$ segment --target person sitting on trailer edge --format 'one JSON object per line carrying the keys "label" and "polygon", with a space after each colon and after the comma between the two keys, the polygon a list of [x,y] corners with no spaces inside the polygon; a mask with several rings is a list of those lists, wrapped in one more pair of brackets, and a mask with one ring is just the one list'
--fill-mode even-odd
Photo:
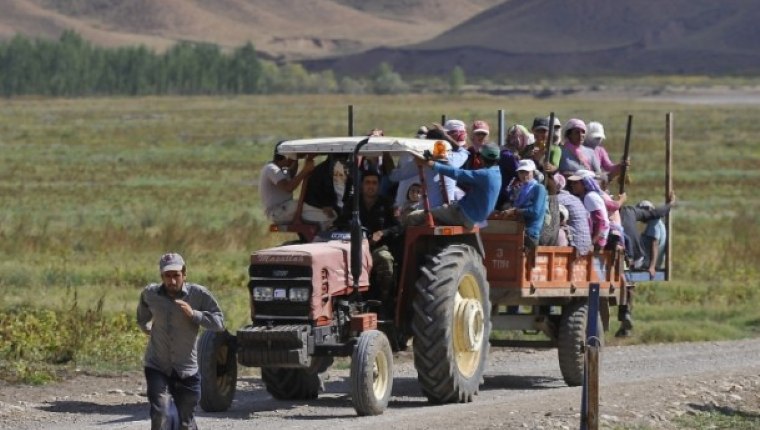
{"label": "person sitting on trailer edge", "polygon": [[[495,207],[501,185],[501,174],[497,165],[500,153],[498,146],[494,144],[486,144],[481,149],[480,154],[485,164],[483,168],[476,170],[469,170],[453,167],[443,162],[431,159],[417,162],[425,164],[435,172],[454,179],[459,182],[469,185],[471,190],[461,200],[430,210],[434,220],[438,225],[460,225],[470,229],[486,220]],[[426,214],[424,210],[418,210],[410,213],[404,220],[404,225],[422,225],[426,219]]]}
{"label": "person sitting on trailer edge", "polygon": [[[298,169],[298,161],[294,158],[290,158],[278,153],[276,149],[273,159],[262,168],[259,181],[259,193],[265,208],[265,213],[272,223],[280,224],[292,222],[297,210],[298,202],[293,199],[292,193],[298,186],[314,169],[314,162],[312,156],[307,157],[300,172],[296,173]],[[326,213],[320,208],[304,203],[302,210],[301,217],[304,221],[318,223],[323,230],[330,225],[334,217]]]}

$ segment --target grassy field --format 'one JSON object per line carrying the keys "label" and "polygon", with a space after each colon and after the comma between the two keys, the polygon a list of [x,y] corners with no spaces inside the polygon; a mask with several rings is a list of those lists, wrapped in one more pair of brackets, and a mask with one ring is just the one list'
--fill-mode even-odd
{"label": "grassy field", "polygon": [[0,282],[0,372],[3,378],[41,381],[61,366],[95,366],[99,368],[136,368],[145,342],[131,321],[141,287],[157,280],[157,258],[170,249],[186,256],[190,280],[212,287],[233,330],[247,321],[246,269],[249,252],[287,239],[268,234],[257,192],[259,169],[270,156],[274,143],[280,139],[346,134],[346,106],[354,103],[357,133],[377,127],[392,135],[411,135],[419,125],[438,120],[442,114],[463,119],[485,118],[495,126],[496,109],[505,109],[507,122],[529,124],[533,117],[554,110],[563,121],[571,117],[603,121],[608,135],[607,147],[613,157],[620,157],[627,114],[634,114],[630,199],[664,200],[664,114],[671,110],[675,114],[674,182],[681,204],[674,214],[674,282],[638,286],[636,336],[625,342],[650,342],[737,338],[755,335],[760,327],[758,301],[760,246],[760,201],[755,194],[760,187],[760,106],[691,106],[618,100],[503,98],[477,96],[452,99],[438,96],[308,96],[86,99],[64,100],[0,100]]}

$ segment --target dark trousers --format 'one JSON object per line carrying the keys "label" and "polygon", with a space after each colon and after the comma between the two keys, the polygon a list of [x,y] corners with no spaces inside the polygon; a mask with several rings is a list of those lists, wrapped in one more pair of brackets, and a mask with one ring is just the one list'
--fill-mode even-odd
{"label": "dark trousers", "polygon": [[[145,374],[147,385],[147,394],[150,405],[151,430],[173,430],[178,428],[184,430],[196,430],[197,428],[194,418],[194,411],[200,397],[200,378],[199,373],[182,379],[174,370],[170,376],[153,368],[145,367]],[[176,408],[176,413],[171,409]]]}

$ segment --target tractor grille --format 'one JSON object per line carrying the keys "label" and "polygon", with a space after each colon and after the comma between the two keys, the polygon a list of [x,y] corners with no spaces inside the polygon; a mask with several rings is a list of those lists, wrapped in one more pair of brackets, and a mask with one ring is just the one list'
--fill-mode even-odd
{"label": "tractor grille", "polygon": [[255,319],[276,320],[307,320],[310,312],[310,301],[289,301],[289,289],[294,288],[308,288],[311,296],[312,282],[312,269],[308,266],[276,265],[252,265],[249,267],[250,281],[248,287],[253,301],[253,292],[255,287],[270,287],[280,292],[284,291],[284,295],[279,295],[271,301],[254,301]]}

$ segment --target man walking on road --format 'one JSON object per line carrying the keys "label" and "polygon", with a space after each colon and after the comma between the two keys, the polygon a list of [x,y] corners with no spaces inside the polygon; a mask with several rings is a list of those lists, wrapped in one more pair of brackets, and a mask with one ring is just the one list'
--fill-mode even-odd
{"label": "man walking on road", "polygon": [[[205,287],[186,282],[186,264],[178,253],[167,253],[160,258],[159,265],[162,283],[149,285],[142,291],[137,309],[137,322],[141,330],[150,336],[144,359],[144,369],[146,378],[152,430],[167,430],[177,428],[192,430],[197,428],[194,418],[194,410],[200,397],[200,377],[198,369],[196,339],[200,327],[214,331],[224,331],[223,315],[216,300]],[[174,422],[174,406],[180,422]]]}

